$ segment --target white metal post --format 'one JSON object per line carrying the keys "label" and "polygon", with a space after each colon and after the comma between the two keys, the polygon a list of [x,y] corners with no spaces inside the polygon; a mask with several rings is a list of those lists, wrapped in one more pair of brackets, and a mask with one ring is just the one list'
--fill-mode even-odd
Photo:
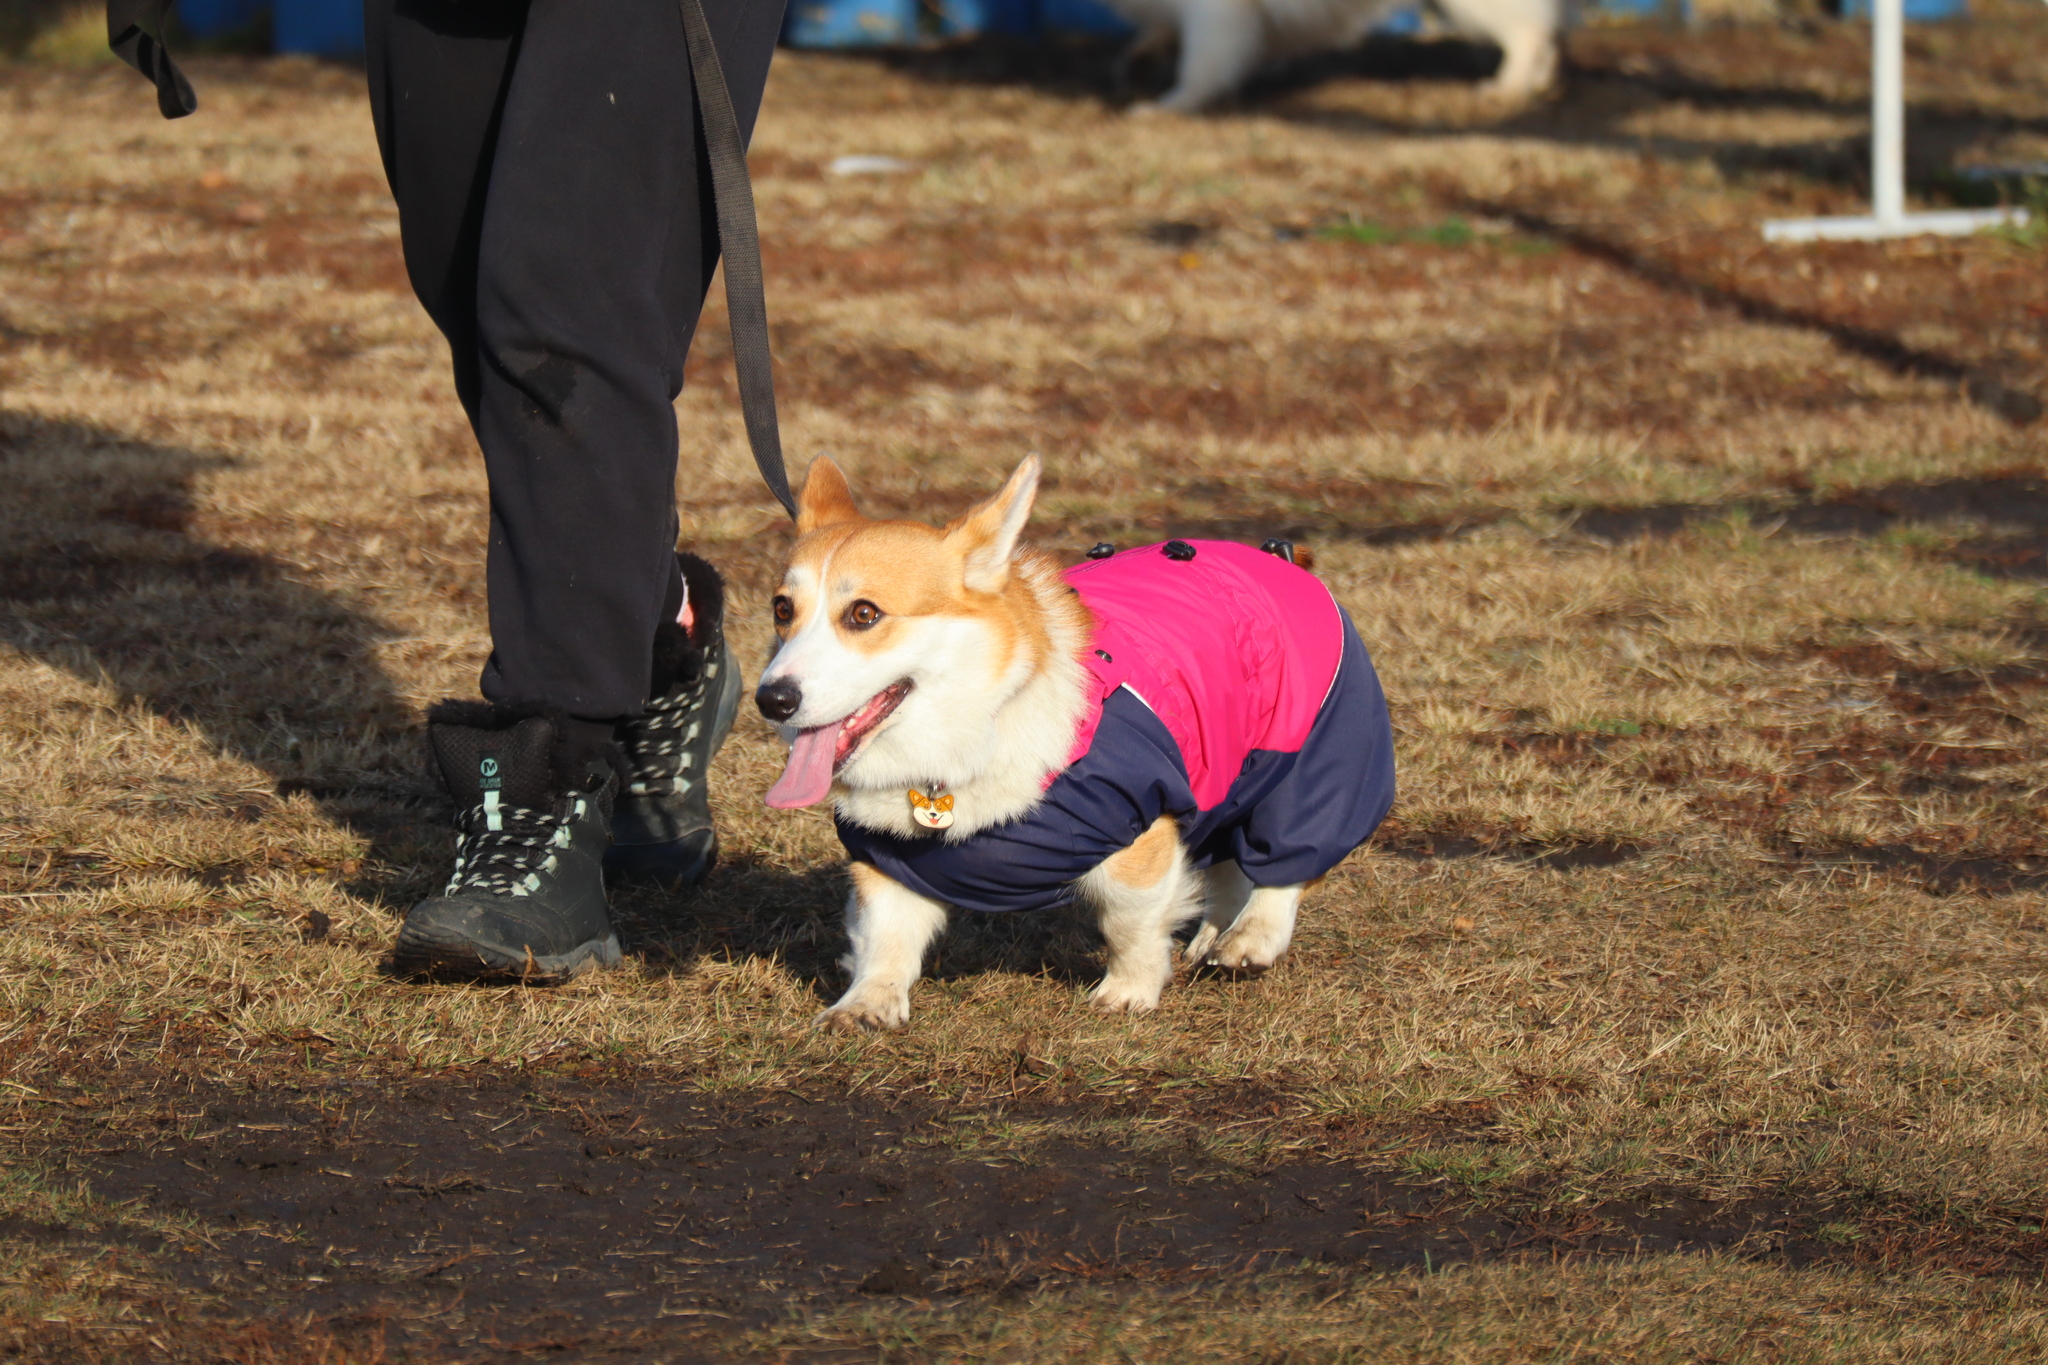
{"label": "white metal post", "polygon": [[1903,0],[1872,0],[1872,124],[1871,157],[1874,217],[1880,225],[1903,227],[1905,218],[1904,151]]}
{"label": "white metal post", "polygon": [[1903,0],[1872,0],[1872,105],[1871,170],[1873,213],[1869,216],[1766,221],[1762,230],[1767,241],[1866,240],[1925,234],[1964,235],[1992,226],[2025,223],[2028,214],[2022,209],[1962,210],[1910,214],[1905,209],[1904,175]]}

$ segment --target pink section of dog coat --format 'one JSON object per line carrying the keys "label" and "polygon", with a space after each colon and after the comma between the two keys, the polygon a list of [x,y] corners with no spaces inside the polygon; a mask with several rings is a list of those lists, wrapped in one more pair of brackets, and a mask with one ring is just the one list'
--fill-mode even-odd
{"label": "pink section of dog coat", "polygon": [[1175,561],[1154,544],[1068,569],[1067,580],[1098,619],[1097,633],[1083,659],[1095,682],[1068,764],[1087,752],[1100,721],[1102,701],[1120,686],[1129,686],[1158,716],[1178,744],[1200,809],[1221,803],[1253,750],[1299,751],[1334,680],[1344,643],[1340,612],[1324,585],[1313,575],[1275,556],[1233,542],[1194,541],[1195,557]]}

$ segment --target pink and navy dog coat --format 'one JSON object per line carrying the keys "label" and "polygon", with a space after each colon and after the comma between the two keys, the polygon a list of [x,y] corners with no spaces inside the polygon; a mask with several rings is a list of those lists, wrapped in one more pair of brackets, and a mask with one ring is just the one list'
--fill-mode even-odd
{"label": "pink and navy dog coat", "polygon": [[1172,558],[1163,546],[1149,546],[1075,566],[1065,577],[1099,622],[1084,661],[1091,675],[1089,707],[1068,760],[1035,807],[1009,822],[955,839],[938,832],[906,838],[837,820],[847,853],[925,897],[968,909],[991,912],[1050,908],[1074,899],[1078,879],[1142,835],[1161,814],[1177,818],[1184,847],[1197,867],[1234,859],[1254,885],[1289,886],[1323,875],[1371,835],[1393,804],[1395,785],[1390,722],[1382,688],[1356,628],[1317,577],[1279,558],[1232,542],[1196,541],[1192,557]]}

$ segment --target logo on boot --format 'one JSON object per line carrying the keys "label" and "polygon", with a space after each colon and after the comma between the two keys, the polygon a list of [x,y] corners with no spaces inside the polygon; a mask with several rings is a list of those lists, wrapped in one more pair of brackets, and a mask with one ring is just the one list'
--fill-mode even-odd
{"label": "logo on boot", "polygon": [[485,752],[479,760],[479,785],[483,799],[482,803],[487,830],[502,831],[503,825],[500,804],[500,795],[502,787],[499,758],[495,752]]}

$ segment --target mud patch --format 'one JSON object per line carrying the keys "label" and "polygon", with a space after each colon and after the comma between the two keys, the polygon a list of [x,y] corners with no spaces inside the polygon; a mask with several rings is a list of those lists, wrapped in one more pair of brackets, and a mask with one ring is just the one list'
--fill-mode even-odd
{"label": "mud patch", "polygon": [[[727,1100],[670,1086],[483,1081],[189,1094],[111,1119],[66,1149],[59,1181],[84,1177],[99,1198],[151,1215],[194,1218],[206,1236],[183,1244],[129,1237],[130,1248],[154,1255],[180,1289],[215,1294],[238,1322],[280,1315],[341,1331],[373,1325],[391,1341],[491,1355],[493,1342],[656,1340],[705,1325],[763,1323],[801,1305],[862,1295],[967,1296],[1075,1279],[1175,1280],[1317,1263],[1386,1270],[1527,1255],[1599,1256],[1732,1250],[1804,1264],[1823,1250],[1809,1235],[1829,1210],[1774,1199],[1723,1204],[1673,1194],[1575,1208],[1562,1215],[1485,1209],[1395,1170],[1323,1160],[1246,1173],[1198,1155],[1061,1142],[1022,1145],[989,1119],[1060,1118],[1060,1108],[965,1114],[850,1097]],[[17,1235],[67,1243],[96,1236],[75,1228],[18,1228]]]}

